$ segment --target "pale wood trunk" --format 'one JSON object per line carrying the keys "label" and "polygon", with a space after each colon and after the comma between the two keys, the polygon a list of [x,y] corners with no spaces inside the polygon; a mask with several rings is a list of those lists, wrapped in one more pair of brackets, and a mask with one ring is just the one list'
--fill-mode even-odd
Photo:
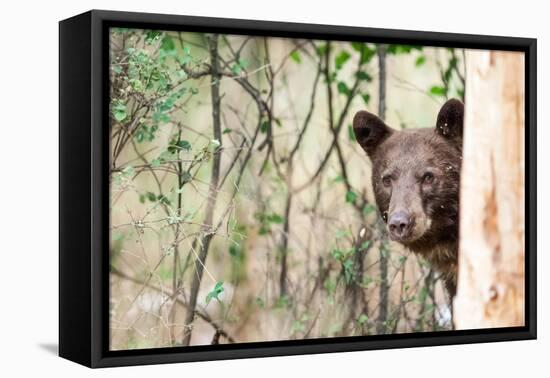
{"label": "pale wood trunk", "polygon": [[461,178],[460,229],[458,289],[454,304],[454,321],[456,329],[504,327],[524,325],[525,212],[524,167],[525,162],[524,139],[524,58],[522,53],[471,50],[466,53],[467,68],[463,166]]}

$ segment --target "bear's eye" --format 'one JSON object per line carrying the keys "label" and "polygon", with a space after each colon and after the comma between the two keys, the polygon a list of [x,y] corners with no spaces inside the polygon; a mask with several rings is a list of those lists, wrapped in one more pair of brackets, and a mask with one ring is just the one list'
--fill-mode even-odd
{"label": "bear's eye", "polygon": [[392,180],[391,176],[390,175],[386,175],[382,177],[382,182],[385,187],[387,187],[391,186]]}
{"label": "bear's eye", "polygon": [[432,184],[435,178],[432,172],[427,172],[423,175],[423,179],[422,179],[424,184]]}

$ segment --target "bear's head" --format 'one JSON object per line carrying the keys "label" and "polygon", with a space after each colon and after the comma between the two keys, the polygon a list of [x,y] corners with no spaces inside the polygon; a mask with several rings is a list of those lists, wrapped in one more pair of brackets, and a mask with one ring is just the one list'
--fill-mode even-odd
{"label": "bear's head", "polygon": [[391,239],[399,242],[414,250],[447,241],[452,242],[456,241],[458,232],[458,221],[460,174],[462,154],[462,138],[464,106],[460,100],[452,99],[444,104],[438,114],[435,128],[426,128],[397,130],[389,127],[378,117],[366,111],[359,111],[354,117],[353,126],[357,141],[367,153],[372,163],[372,181],[376,202]]}

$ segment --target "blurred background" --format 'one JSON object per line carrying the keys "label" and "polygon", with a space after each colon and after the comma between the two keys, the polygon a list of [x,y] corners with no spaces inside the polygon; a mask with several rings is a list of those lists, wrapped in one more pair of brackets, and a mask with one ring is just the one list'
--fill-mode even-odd
{"label": "blurred background", "polygon": [[417,46],[203,34],[112,28],[110,45],[111,201],[110,346],[112,350],[143,348],[447,330],[452,328],[450,303],[437,274],[425,262],[388,240],[373,200],[370,178],[370,161],[355,140],[351,124],[354,113],[363,108],[379,115],[393,128],[433,127],[440,107],[451,96],[463,99],[466,76],[463,50]]}

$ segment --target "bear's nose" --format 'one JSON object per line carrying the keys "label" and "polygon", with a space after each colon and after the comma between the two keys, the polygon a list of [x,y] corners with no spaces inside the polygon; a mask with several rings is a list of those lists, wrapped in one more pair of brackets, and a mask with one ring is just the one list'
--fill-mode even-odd
{"label": "bear's nose", "polygon": [[411,230],[412,220],[410,214],[404,211],[398,211],[390,215],[388,222],[388,227],[393,240],[398,240],[403,239],[409,236]]}

